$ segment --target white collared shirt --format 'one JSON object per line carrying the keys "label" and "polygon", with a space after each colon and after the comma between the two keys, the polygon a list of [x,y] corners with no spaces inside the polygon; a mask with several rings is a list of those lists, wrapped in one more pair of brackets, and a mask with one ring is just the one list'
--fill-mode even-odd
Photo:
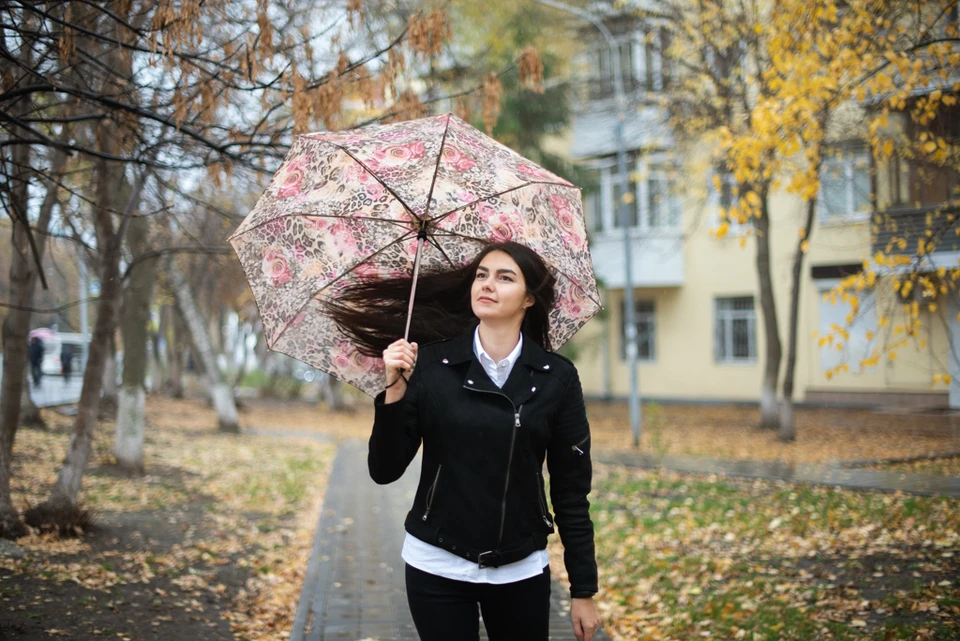
{"label": "white collared shirt", "polygon": [[[536,550],[527,557],[516,562],[496,568],[488,567],[480,568],[476,562],[472,562],[421,540],[407,533],[404,540],[401,556],[406,563],[424,572],[450,579],[474,583],[506,584],[523,580],[540,575],[549,562],[547,550]],[[521,353],[523,338],[521,334],[517,345],[507,357],[499,362],[495,362],[483,349],[477,328],[474,335],[474,353],[492,381],[501,388],[508,378]]]}
{"label": "white collared shirt", "polygon": [[517,344],[508,356],[499,362],[495,362],[493,358],[484,350],[479,337],[479,326],[474,332],[474,352],[485,371],[497,387],[502,388],[509,376],[521,352],[523,337],[521,333]]}

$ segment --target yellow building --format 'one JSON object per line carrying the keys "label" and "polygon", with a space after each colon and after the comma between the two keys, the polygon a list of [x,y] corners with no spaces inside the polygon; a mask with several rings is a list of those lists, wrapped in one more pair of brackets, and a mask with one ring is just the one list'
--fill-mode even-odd
{"label": "yellow building", "polygon": [[[734,229],[723,240],[714,236],[720,205],[729,204],[732,180],[722,177],[720,194],[714,187],[713,173],[699,160],[707,154],[688,151],[681,155],[659,108],[643,100],[644,93],[657,92],[666,81],[658,55],[657,34],[650,38],[624,23],[613,24],[631,104],[625,130],[631,171],[630,237],[639,359],[639,393],[645,401],[758,402],[765,353],[753,238],[748,229]],[[876,167],[866,147],[843,139],[824,166],[818,215],[804,266],[800,301],[795,400],[802,403],[885,406],[960,407],[960,336],[956,302],[923,313],[927,334],[872,368],[859,363],[886,339],[895,322],[881,328],[880,316],[896,316],[900,302],[882,276],[875,292],[861,292],[859,313],[849,322],[850,305],[823,299],[842,277],[856,272],[888,239],[871,235],[872,202],[878,202],[903,222],[923,217],[941,196],[917,185],[910,168]],[[620,199],[615,158],[613,82],[606,44],[599,42],[586,55],[587,81],[571,127],[561,146],[569,156],[592,170],[595,179],[584,191],[584,204],[596,274],[604,286],[606,315],[587,324],[573,341],[585,392],[596,397],[626,398],[630,378],[624,346],[624,230],[614,214],[614,203]],[[772,271],[785,366],[792,266],[806,207],[799,197],[782,192],[771,197],[771,237]],[[931,259],[931,265],[957,266],[960,247],[946,243]],[[834,327],[843,327],[850,335],[843,348],[819,342]],[[949,373],[954,377],[951,386],[933,384],[934,375]],[[850,369],[828,379],[827,372],[844,362]],[[956,174],[944,179],[960,185]]]}

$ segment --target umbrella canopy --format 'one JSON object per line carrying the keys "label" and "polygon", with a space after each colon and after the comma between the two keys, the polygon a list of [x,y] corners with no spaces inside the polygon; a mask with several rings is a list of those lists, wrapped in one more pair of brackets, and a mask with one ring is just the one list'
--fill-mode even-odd
{"label": "umbrella canopy", "polygon": [[550,342],[558,348],[601,308],[586,236],[579,189],[507,148],[451,114],[337,133],[318,133],[299,136],[257,204],[230,239],[242,265],[258,305],[269,347],[331,374],[373,396],[383,388],[383,361],[360,354],[325,312],[323,302],[363,280],[412,275],[417,258],[426,272],[468,264],[487,243],[511,240],[529,246],[545,260],[557,278],[557,302],[550,315]]}

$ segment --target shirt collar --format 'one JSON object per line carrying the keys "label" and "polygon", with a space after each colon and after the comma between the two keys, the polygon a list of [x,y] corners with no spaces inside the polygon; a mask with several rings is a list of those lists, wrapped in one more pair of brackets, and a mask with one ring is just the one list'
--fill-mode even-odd
{"label": "shirt collar", "polygon": [[[479,325],[474,332],[474,353],[482,363],[485,359],[489,362],[495,365],[500,365],[483,349],[479,335]],[[523,336],[520,332],[518,343],[508,356],[504,360],[508,362],[511,367],[516,364],[522,350],[523,340]]]}

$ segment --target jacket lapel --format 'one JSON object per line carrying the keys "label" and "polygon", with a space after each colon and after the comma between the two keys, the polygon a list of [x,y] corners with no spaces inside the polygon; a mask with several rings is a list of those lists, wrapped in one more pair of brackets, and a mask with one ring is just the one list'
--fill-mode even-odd
{"label": "jacket lapel", "polygon": [[536,385],[531,373],[531,368],[540,368],[546,361],[546,352],[525,335],[520,355],[503,387],[499,388],[491,381],[473,351],[474,327],[468,332],[450,340],[443,352],[443,359],[447,365],[456,366],[459,371],[465,371],[462,385],[472,389],[505,394],[517,408],[536,394]]}

